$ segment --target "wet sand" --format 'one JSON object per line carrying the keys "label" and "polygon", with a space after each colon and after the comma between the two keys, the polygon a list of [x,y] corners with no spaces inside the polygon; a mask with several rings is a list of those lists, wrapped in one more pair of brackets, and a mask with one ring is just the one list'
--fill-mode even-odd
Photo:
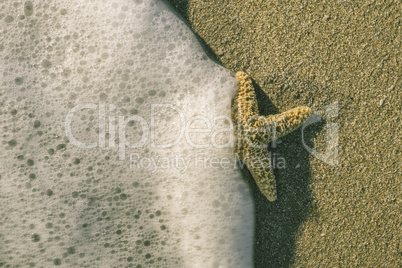
{"label": "wet sand", "polygon": [[[401,3],[396,1],[386,1],[382,3],[349,2],[343,1],[336,3],[321,1],[307,4],[297,1],[278,1],[169,0],[200,37],[212,57],[234,73],[239,70],[247,72],[254,80],[259,99],[259,106],[262,114],[276,113],[299,106],[309,106],[324,118],[304,129],[304,145],[301,129],[285,137],[272,150],[276,159],[285,159],[286,168],[278,167],[274,170],[278,187],[278,200],[271,203],[260,193],[248,171],[244,171],[246,179],[252,187],[256,205],[255,267],[401,267],[401,175],[401,112],[402,108],[401,77]],[[329,143],[338,145],[338,156],[332,155],[322,161],[308,152],[306,147],[323,154],[327,151],[328,136],[333,137]],[[335,129],[339,135],[336,142]]]}

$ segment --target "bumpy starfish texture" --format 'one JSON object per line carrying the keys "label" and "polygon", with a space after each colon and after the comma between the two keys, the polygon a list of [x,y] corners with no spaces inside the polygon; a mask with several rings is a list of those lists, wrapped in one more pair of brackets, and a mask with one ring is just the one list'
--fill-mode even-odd
{"label": "bumpy starfish texture", "polygon": [[268,200],[273,201],[277,199],[276,183],[272,170],[270,157],[267,145],[270,141],[283,136],[291,132],[301,126],[306,119],[311,115],[311,109],[307,107],[300,107],[275,115],[263,116],[259,115],[258,106],[254,89],[250,77],[245,73],[241,71],[236,74],[237,79],[239,80],[240,86],[234,100],[234,104],[232,108],[232,118],[235,128],[235,135],[236,139],[235,152],[239,158],[248,168],[255,180],[261,192],[265,195]]}

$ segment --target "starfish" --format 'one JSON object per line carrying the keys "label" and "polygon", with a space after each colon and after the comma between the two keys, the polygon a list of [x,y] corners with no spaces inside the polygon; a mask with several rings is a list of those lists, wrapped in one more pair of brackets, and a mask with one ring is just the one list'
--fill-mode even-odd
{"label": "starfish", "polygon": [[259,115],[258,106],[254,88],[251,80],[246,73],[240,71],[236,73],[236,77],[239,81],[240,85],[235,97],[231,115],[234,126],[236,140],[235,147],[235,152],[238,157],[248,168],[255,180],[260,190],[269,201],[275,201],[277,198],[276,184],[274,175],[271,166],[271,162],[267,145],[271,141],[281,137],[300,127],[311,114],[311,109],[307,107],[300,107],[289,110],[280,114],[265,116]]}

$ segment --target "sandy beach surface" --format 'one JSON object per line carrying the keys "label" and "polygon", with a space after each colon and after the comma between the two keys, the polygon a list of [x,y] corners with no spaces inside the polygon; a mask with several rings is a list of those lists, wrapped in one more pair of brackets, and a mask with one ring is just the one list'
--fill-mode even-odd
{"label": "sandy beach surface", "polygon": [[[252,187],[256,206],[255,267],[402,267],[401,230],[401,112],[402,108],[401,77],[401,1],[269,1],[247,0],[170,0],[171,5],[179,12],[199,36],[210,56],[234,73],[239,70],[247,72],[254,80],[258,95],[261,114],[277,113],[299,106],[310,106],[323,120],[313,123],[303,131],[299,130],[285,137],[272,149],[274,158],[280,161],[285,160],[285,167],[280,165],[274,171],[277,180],[278,200],[270,203],[259,191],[248,171],[244,170],[245,178]],[[305,148],[309,148],[322,155],[313,155]]]}

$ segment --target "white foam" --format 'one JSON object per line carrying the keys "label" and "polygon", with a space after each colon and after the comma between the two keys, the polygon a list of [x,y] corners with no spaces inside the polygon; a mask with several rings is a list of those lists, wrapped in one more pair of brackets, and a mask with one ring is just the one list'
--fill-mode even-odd
{"label": "white foam", "polygon": [[236,88],[235,78],[225,69],[209,60],[188,27],[159,1],[76,1],[36,1],[1,5],[0,71],[2,75],[0,99],[1,126],[2,130],[0,156],[3,160],[0,170],[1,189],[0,238],[0,263],[13,266],[18,265],[81,267],[252,267],[253,207],[248,189],[235,165],[230,117],[230,104]]}

